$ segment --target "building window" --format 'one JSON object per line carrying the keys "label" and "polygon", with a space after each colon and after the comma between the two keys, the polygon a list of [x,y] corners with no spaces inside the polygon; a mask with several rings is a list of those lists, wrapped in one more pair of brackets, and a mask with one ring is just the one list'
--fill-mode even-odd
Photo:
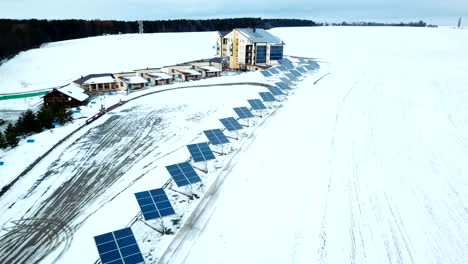
{"label": "building window", "polygon": [[227,44],[227,38],[223,38],[223,44]]}
{"label": "building window", "polygon": [[266,46],[257,46],[256,49],[256,60],[255,60],[257,64],[265,64],[266,62]]}
{"label": "building window", "polygon": [[282,60],[283,56],[283,46],[271,46],[270,49],[270,60]]}

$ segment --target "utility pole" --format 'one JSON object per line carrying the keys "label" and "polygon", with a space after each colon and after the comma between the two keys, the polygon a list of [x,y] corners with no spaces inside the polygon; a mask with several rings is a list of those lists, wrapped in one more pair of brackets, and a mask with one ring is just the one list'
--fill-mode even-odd
{"label": "utility pole", "polygon": [[138,21],[139,30],[139,34],[143,34],[144,32],[144,28],[143,21]]}

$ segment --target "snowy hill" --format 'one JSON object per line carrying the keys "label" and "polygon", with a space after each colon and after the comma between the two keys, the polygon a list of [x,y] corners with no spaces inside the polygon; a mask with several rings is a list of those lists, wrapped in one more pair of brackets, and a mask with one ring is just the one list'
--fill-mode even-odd
{"label": "snowy hill", "polygon": [[213,32],[205,32],[201,33],[190,33],[130,34],[94,37],[50,43],[40,48],[23,52],[0,66],[0,93],[24,92],[58,86],[66,84],[81,76],[93,73],[122,72],[149,67],[159,67],[198,59],[214,57],[216,50],[212,48],[216,43],[217,34]]}
{"label": "snowy hill", "polygon": [[[99,257],[92,237],[131,225],[146,263],[463,263],[467,258],[468,220],[468,192],[467,109],[468,35],[463,31],[448,29],[324,27],[319,28],[280,28],[271,31],[286,42],[285,54],[316,58],[321,66],[318,72],[304,75],[284,100],[272,103],[268,110],[249,121],[239,134],[230,134],[231,143],[223,149],[211,148],[229,155],[216,155],[217,161],[207,163],[208,173],[197,171],[204,182],[194,186],[192,191],[200,195],[199,199],[190,200],[183,193],[188,191],[171,183],[165,188],[177,214],[162,220],[175,233],[162,236],[153,229],[162,226],[158,220],[142,221],[135,218],[140,211],[133,193],[162,187],[170,179],[165,166],[188,160],[187,144],[207,141],[203,130],[223,127],[218,118],[236,116],[231,107],[248,106],[246,99],[259,98],[258,92],[267,91],[262,86],[233,84],[243,81],[275,83],[284,73],[268,78],[257,72],[205,80],[199,83],[229,83],[234,85],[174,90],[150,95],[128,103],[83,129],[51,153],[0,198],[0,262],[27,263],[93,263]],[[8,162],[0,170],[0,176],[12,171]],[[1,157],[15,162],[28,154],[11,159],[7,154]],[[198,39],[198,43],[210,42],[212,34],[205,39]],[[205,54],[189,49],[186,54]]]}

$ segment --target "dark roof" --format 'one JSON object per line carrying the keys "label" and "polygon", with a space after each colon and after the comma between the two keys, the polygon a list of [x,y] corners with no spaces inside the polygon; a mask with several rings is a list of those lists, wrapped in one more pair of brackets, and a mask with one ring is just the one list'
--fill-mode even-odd
{"label": "dark roof", "polygon": [[218,31],[219,36],[222,37],[223,37],[230,33],[232,31]]}
{"label": "dark roof", "polygon": [[78,79],[73,81],[75,83],[81,85],[88,80],[93,78],[109,76],[113,77],[114,76],[110,73],[103,73],[101,74],[90,74],[82,77]]}
{"label": "dark roof", "polygon": [[263,29],[259,28],[238,28],[237,30],[251,40],[252,42],[257,43],[263,43],[282,44],[282,40]]}

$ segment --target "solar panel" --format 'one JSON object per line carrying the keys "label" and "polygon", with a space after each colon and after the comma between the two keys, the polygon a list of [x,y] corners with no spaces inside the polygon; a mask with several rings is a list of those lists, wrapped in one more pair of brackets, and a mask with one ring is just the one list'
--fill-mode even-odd
{"label": "solar panel", "polygon": [[276,85],[277,86],[282,89],[285,90],[289,89],[288,85],[286,83],[282,82],[277,82]]}
{"label": "solar panel", "polygon": [[264,70],[260,72],[262,73],[261,74],[265,76],[265,77],[269,77],[273,75],[269,72],[270,71]]}
{"label": "solar panel", "polygon": [[203,131],[210,142],[210,143],[214,145],[218,145],[223,144],[230,143],[226,136],[224,134],[220,129],[215,129],[211,130],[209,130]]}
{"label": "solar panel", "polygon": [[172,178],[176,183],[178,187],[182,187],[184,186],[201,182],[200,178],[191,165],[187,162],[182,162],[184,163],[173,164],[175,165],[166,166],[166,168],[170,174]]}
{"label": "solar panel", "polygon": [[291,61],[289,59],[285,58],[284,57],[281,61],[282,64],[291,64]]}
{"label": "solar panel", "polygon": [[273,95],[272,93],[268,92],[259,92],[260,96],[262,97],[263,101],[267,102],[271,102],[276,101],[276,100]]}
{"label": "solar panel", "polygon": [[193,160],[196,162],[206,161],[216,159],[216,158],[208,145],[208,143],[204,142],[202,143],[187,145],[187,147],[191,155]]}
{"label": "solar panel", "polygon": [[289,79],[293,81],[297,80],[297,77],[293,74],[289,72],[290,73],[286,73],[286,75]]}
{"label": "solar panel", "polygon": [[261,100],[257,99],[250,99],[252,100],[248,100],[248,102],[252,107],[255,110],[261,110],[266,109],[266,107],[262,102]]}
{"label": "solar panel", "polygon": [[298,67],[297,70],[301,73],[305,73],[308,71],[302,67]]}
{"label": "solar panel", "polygon": [[242,127],[238,122],[237,120],[232,117],[227,118],[219,119],[221,123],[225,126],[228,131],[236,131],[242,129]]}
{"label": "solar panel", "polygon": [[315,67],[312,65],[305,65],[304,67],[308,70],[315,70]]}
{"label": "solar panel", "polygon": [[291,73],[297,77],[301,77],[301,73],[296,70],[290,70]]}
{"label": "solar panel", "polygon": [[278,69],[278,70],[282,71],[286,71],[287,70],[285,66],[284,68],[284,65],[281,65],[277,67]]}
{"label": "solar panel", "polygon": [[275,87],[267,87],[268,90],[275,96],[284,95],[284,94],[279,88]]}
{"label": "solar panel", "polygon": [[116,231],[96,236],[94,238],[100,257],[102,264],[133,264],[144,263],[144,260],[135,238],[131,228],[125,228]]}
{"label": "solar panel", "polygon": [[247,107],[237,107],[232,109],[236,112],[240,119],[253,118],[254,116],[251,112]]}
{"label": "solar panel", "polygon": [[175,212],[165,192],[162,188],[157,189],[135,193],[135,196],[140,207],[145,220],[155,219],[175,214]]}
{"label": "solar panel", "polygon": [[291,81],[289,81],[291,80],[285,77],[280,77],[280,80],[285,83],[288,84],[290,84]]}
{"label": "solar panel", "polygon": [[269,71],[273,74],[275,74],[279,73],[277,69],[275,68],[270,68]]}

